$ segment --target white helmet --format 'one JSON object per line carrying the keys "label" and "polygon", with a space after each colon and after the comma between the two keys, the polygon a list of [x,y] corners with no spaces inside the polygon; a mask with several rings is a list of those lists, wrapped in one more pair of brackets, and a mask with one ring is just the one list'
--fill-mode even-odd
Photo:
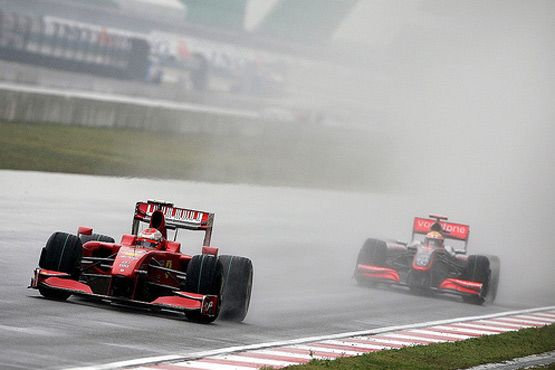
{"label": "white helmet", "polygon": [[147,228],[140,232],[138,236],[139,240],[137,241],[137,245],[153,248],[159,246],[163,238],[162,234],[158,229],[154,228]]}

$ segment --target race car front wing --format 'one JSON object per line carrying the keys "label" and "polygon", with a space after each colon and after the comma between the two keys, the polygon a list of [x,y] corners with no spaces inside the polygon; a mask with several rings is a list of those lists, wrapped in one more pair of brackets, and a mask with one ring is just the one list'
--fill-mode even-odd
{"label": "race car front wing", "polygon": [[[401,279],[399,273],[395,269],[387,267],[362,264],[358,264],[355,273],[360,278],[366,279],[369,281],[404,286],[408,286],[408,284]],[[463,296],[480,296],[483,288],[483,283],[455,278],[446,278],[436,287],[431,287],[430,289],[438,292],[458,295]]]}
{"label": "race car front wing", "polygon": [[82,282],[71,279],[70,275],[66,273],[50,270],[40,268],[36,268],[30,284],[29,288],[45,288],[70,293],[76,295],[100,300],[144,307],[149,308],[164,309],[183,312],[198,311],[202,315],[213,317],[217,314],[218,300],[218,296],[214,295],[206,295],[181,291],[174,291],[173,295],[165,296],[161,296],[150,302],[135,300],[124,297],[96,294],[92,290],[90,286]]}

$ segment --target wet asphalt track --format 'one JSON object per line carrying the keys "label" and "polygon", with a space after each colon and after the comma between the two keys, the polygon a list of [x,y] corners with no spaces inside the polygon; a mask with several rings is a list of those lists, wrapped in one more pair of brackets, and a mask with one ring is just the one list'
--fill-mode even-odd
{"label": "wet asphalt track", "polygon": [[[33,368],[63,368],[168,354],[193,352],[239,345],[375,328],[385,326],[492,313],[514,309],[554,304],[553,271],[539,263],[534,274],[514,276],[509,271],[519,256],[505,243],[499,246],[491,243],[493,233],[505,233],[501,229],[509,220],[496,223],[487,222],[487,211],[474,214],[475,204],[467,202],[459,207],[450,199],[438,199],[431,210],[429,199],[408,196],[349,193],[236,185],[220,185],[173,181],[163,181],[5,171],[0,171],[0,272],[0,367],[4,369]],[[172,314],[156,315],[124,308],[93,303],[77,298],[61,303],[42,299],[37,291],[26,289],[41,248],[51,233],[58,230],[73,232],[80,225],[92,226],[98,232],[116,236],[129,230],[134,202],[149,198],[172,200],[178,205],[216,212],[213,242],[224,253],[249,256],[255,265],[255,283],[250,313],[243,324],[218,321],[211,325],[194,324]],[[408,293],[357,287],[351,277],[354,260],[363,239],[370,235],[408,238],[413,215],[425,215],[429,210],[460,215],[452,221],[470,222],[475,236],[469,248],[500,254],[503,266],[499,300],[496,304],[481,307],[460,303],[457,298],[412,296]],[[199,252],[200,236],[191,247],[184,242],[183,252],[194,254]],[[553,255],[543,256],[550,265]],[[487,248],[472,245],[481,241]],[[531,293],[526,286],[536,287]]]}

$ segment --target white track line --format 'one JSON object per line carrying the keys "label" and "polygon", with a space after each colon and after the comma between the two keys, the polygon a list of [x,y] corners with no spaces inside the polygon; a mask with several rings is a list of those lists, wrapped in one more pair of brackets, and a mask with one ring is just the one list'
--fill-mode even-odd
{"label": "white track line", "polygon": [[[537,312],[547,312],[555,315],[555,306],[542,307],[529,309],[509,311],[479,316],[459,317],[459,318],[405,325],[392,326],[375,329],[321,336],[302,338],[290,340],[231,347],[214,350],[174,355],[150,357],[90,366],[73,368],[75,370],[104,370],[152,364],[167,361],[191,360],[210,356],[214,356],[228,353],[264,349],[275,347],[296,345],[324,340],[339,339],[358,336],[372,335],[410,329],[420,328],[469,321],[476,321],[481,320],[485,322],[489,320],[506,316],[524,314],[529,314]],[[419,341],[436,342],[444,342],[440,340],[432,340],[428,338],[420,338],[407,336],[396,334],[388,334],[388,336],[401,339],[411,339]],[[488,325],[497,324],[520,328],[533,326],[531,325],[512,325],[502,322],[489,322]],[[330,352],[331,349],[322,348],[315,351]]]}

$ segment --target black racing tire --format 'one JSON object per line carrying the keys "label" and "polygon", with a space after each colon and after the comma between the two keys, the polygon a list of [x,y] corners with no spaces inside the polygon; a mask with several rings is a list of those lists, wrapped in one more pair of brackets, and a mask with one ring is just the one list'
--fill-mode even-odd
{"label": "black racing tire", "polygon": [[68,299],[71,295],[72,294],[64,291],[62,291],[56,290],[44,287],[39,287],[38,289],[40,294],[44,297],[51,300],[62,301],[64,301]]}
{"label": "black racing tire", "polygon": [[385,241],[376,239],[369,238],[365,242],[362,247],[359,253],[357,260],[357,264],[365,264],[379,266],[384,266],[386,261],[387,253],[387,245]]}
{"label": "black racing tire", "polygon": [[491,255],[486,256],[489,260],[490,269],[491,273],[490,277],[488,294],[486,299],[488,303],[493,303],[496,299],[499,282],[500,276],[500,262],[499,257]]}
{"label": "black racing tire", "polygon": [[[74,235],[61,232],[55,232],[48,240],[45,247],[42,249],[39,261],[39,267],[50,270],[64,272],[70,274],[72,279],[78,280],[80,275],[80,265],[82,253],[82,244],[79,238]],[[44,297],[59,300],[65,300],[72,294],[42,287],[38,290]]]}
{"label": "black racing tire", "polygon": [[219,257],[223,267],[223,272],[224,284],[222,294],[222,304],[220,313],[220,317],[225,320],[240,322],[244,320],[248,312],[252,288],[253,274],[253,266],[251,260],[245,257],[227,255],[223,255]]}
{"label": "black racing tire", "polygon": [[482,294],[479,296],[471,295],[473,296],[463,296],[463,301],[474,304],[480,305],[484,303],[489,292],[491,275],[490,264],[488,257],[481,255],[472,255],[468,257],[466,268],[463,273],[463,279],[478,282],[483,284]]}
{"label": "black racing tire", "polygon": [[218,316],[221,304],[220,303],[223,281],[222,265],[218,258],[212,255],[195,255],[188,263],[186,272],[185,291],[199,294],[218,295],[218,306],[216,310],[216,314],[212,317],[200,314],[200,312],[186,312],[186,316],[189,320],[202,323],[209,323],[214,321]]}
{"label": "black racing tire", "polygon": [[79,237],[82,243],[83,244],[84,244],[89,241],[96,241],[110,243],[115,243],[115,239],[109,236],[94,233],[90,235],[80,235]]}
{"label": "black racing tire", "polygon": [[360,264],[372,265],[377,266],[384,266],[386,261],[387,253],[387,244],[382,240],[375,239],[369,238],[364,243],[358,254],[357,261],[355,268],[354,276],[356,281],[358,285],[363,286],[373,286],[377,284],[361,276],[358,272],[357,266]]}

